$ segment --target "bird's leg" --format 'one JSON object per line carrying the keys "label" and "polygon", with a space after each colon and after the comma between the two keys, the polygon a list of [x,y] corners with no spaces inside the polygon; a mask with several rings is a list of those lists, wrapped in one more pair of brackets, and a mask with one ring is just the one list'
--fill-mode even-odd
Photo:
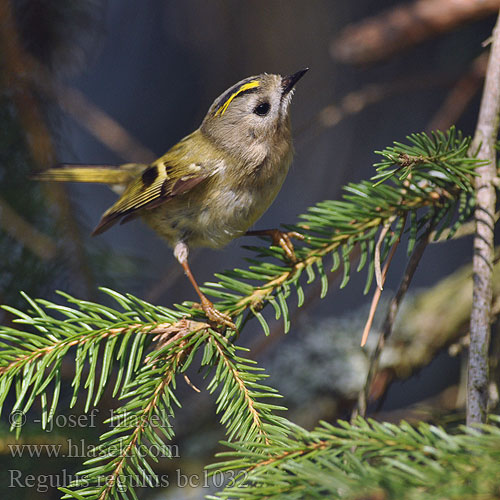
{"label": "bird's leg", "polygon": [[236,325],[232,322],[231,317],[221,312],[215,308],[213,304],[203,293],[200,289],[190,269],[188,262],[188,258],[189,250],[187,245],[183,242],[180,242],[175,245],[174,254],[180,264],[183,268],[185,273],[199,297],[201,302],[201,307],[210,321],[214,323],[223,324],[236,331]]}
{"label": "bird's leg", "polygon": [[265,230],[246,231],[245,235],[250,236],[271,236],[273,245],[281,247],[289,261],[293,263],[298,262],[295,254],[294,247],[291,241],[292,237],[300,240],[304,240],[304,236],[297,232],[293,231],[289,232],[285,232],[278,229],[269,229]]}

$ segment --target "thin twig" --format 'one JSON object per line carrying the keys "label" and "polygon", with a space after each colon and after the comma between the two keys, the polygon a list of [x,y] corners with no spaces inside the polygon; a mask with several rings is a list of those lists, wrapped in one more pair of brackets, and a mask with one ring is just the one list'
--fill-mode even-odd
{"label": "thin twig", "polygon": [[488,384],[489,378],[488,357],[491,329],[492,281],[492,272],[494,253],[494,218],[496,195],[493,181],[496,176],[496,157],[495,144],[498,133],[498,123],[500,111],[500,15],[492,35],[493,41],[489,59],[484,88],[476,131],[471,147],[471,153],[489,162],[476,168],[479,175],[475,178],[476,202],[475,216],[476,224],[476,232],[474,240],[473,273],[473,301],[471,315],[470,336],[471,336],[468,365],[467,404],[467,425],[486,422],[488,406]]}
{"label": "thin twig", "polygon": [[377,288],[382,292],[384,283],[383,281],[381,267],[381,246],[394,219],[391,217],[383,227],[380,233],[375,247],[374,254],[374,268],[377,286]]}
{"label": "thin twig", "polygon": [[187,374],[184,374],[184,378],[187,384],[197,393],[201,393],[201,390],[193,384],[193,383],[190,379]]}
{"label": "thin twig", "polygon": [[391,300],[387,314],[382,327],[377,346],[370,358],[369,369],[364,387],[360,392],[358,396],[358,403],[352,414],[352,420],[358,415],[365,416],[366,412],[368,397],[372,382],[377,371],[380,358],[382,351],[388,338],[392,332],[395,319],[401,303],[408,289],[418,265],[422,257],[429,240],[430,235],[434,226],[431,224],[419,240],[413,251],[407,266],[401,283],[393,299]]}
{"label": "thin twig", "polygon": [[382,290],[386,280],[387,272],[400,241],[400,236],[392,247],[384,266],[381,276],[381,287],[376,287],[370,308],[369,315],[364,328],[360,345],[361,347],[365,346],[373,321],[376,310],[381,296]]}

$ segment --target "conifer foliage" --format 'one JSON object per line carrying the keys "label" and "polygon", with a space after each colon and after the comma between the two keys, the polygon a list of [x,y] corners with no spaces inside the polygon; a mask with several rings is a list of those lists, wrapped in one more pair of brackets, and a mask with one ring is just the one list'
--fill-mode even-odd
{"label": "conifer foliage", "polygon": [[322,498],[357,500],[397,498],[427,500],[442,498],[457,500],[466,499],[496,498],[500,485],[497,462],[500,458],[500,432],[498,416],[493,416],[491,424],[481,426],[481,431],[462,426],[452,435],[440,427],[422,423],[414,427],[405,422],[397,425],[359,418],[353,423],[338,421],[336,427],[324,422],[311,433],[290,423],[288,439],[275,446],[266,447],[262,456],[256,457],[254,450],[243,445],[227,444],[233,450],[219,455],[232,460],[212,465],[211,469],[244,470],[242,474],[220,494],[209,498],[218,500],[235,498],[256,500],[264,498],[281,499]]}
{"label": "conifer foliage", "polygon": [[[269,331],[268,316],[263,309],[270,304],[275,316],[283,320],[285,333],[290,327],[290,307],[304,304],[304,287],[319,279],[323,298],[329,289],[328,271],[342,268],[342,287],[348,285],[354,248],[359,259],[356,271],[366,270],[366,293],[390,251],[405,233],[409,253],[421,236],[432,228],[437,239],[445,232],[448,238],[471,217],[474,205],[472,181],[478,160],[468,155],[470,140],[451,128],[447,133],[416,134],[377,153],[382,157],[373,180],[347,185],[342,201],[323,201],[310,208],[297,224],[284,226],[305,236],[295,250],[297,261],[289,262],[280,247],[250,247],[254,254],[247,267],[216,274],[217,280],[202,287],[205,293],[216,299],[216,306],[233,317],[239,331],[221,330],[208,323],[196,305],[188,302],[169,308],[150,304],[135,297],[106,289],[101,290],[115,301],[114,307],[82,300],[61,293],[63,304],[25,296],[27,310],[4,306],[15,318],[16,327],[0,328],[0,404],[6,413],[23,415],[36,403],[42,407],[42,427],[46,427],[57,413],[62,386],[61,371],[62,361],[71,359],[73,367],[71,408],[80,400],[85,402],[85,412],[97,405],[108,387],[121,404],[111,421],[112,429],[101,436],[95,455],[85,463],[77,481],[62,490],[67,498],[107,500],[137,498],[131,478],[141,478],[145,484],[155,485],[155,455],[142,453],[150,443],[162,449],[173,437],[172,419],[179,404],[176,394],[176,378],[192,366],[198,366],[208,380],[206,391],[215,394],[217,412],[233,451],[233,460],[216,467],[243,469],[250,481],[238,480],[223,493],[220,498],[286,498],[303,498],[304,488],[310,488],[311,496],[327,493],[332,498],[347,498],[362,491],[358,483],[383,486],[383,478],[389,468],[399,482],[410,475],[416,488],[424,480],[419,466],[430,463],[436,482],[441,480],[442,467],[436,458],[448,457],[471,439],[471,431],[453,439],[438,428],[382,425],[359,420],[352,426],[342,422],[338,428],[325,424],[309,434],[282,417],[277,391],[265,384],[265,374],[237,343],[237,333],[242,336],[248,320],[255,315],[266,335]],[[497,427],[487,427],[489,435],[500,441]],[[15,405],[7,408],[8,395],[15,396]],[[476,446],[488,446],[484,439]]]}

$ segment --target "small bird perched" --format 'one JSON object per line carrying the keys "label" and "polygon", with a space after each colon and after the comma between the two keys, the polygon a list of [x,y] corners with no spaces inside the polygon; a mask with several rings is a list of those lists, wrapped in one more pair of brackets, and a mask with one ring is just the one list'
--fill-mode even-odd
{"label": "small bird perched", "polygon": [[41,180],[56,181],[95,182],[125,187],[118,201],[104,213],[92,235],[100,234],[118,222],[122,224],[139,216],[174,248],[174,253],[200,298],[202,307],[209,320],[235,328],[230,318],[216,309],[200,289],[188,265],[189,246],[220,248],[236,237],[246,234],[268,234],[290,254],[287,235],[277,230],[246,232],[267,209],[279,191],[291,164],[293,153],[289,107],[295,83],[306,73],[305,69],[288,76],[262,74],[244,79],[231,87],[214,101],[199,128],[176,144],[164,155],[150,165],[128,164],[120,166],[64,165],[44,171],[36,177]]}

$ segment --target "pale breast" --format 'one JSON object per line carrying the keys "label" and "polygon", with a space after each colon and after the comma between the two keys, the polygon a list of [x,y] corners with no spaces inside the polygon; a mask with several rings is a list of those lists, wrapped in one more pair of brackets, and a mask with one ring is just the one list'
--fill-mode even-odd
{"label": "pale breast", "polygon": [[[267,210],[278,193],[287,174],[292,157],[291,151],[280,160],[272,165],[267,161],[241,179],[229,173],[222,167],[217,174],[191,191],[169,201],[156,209],[144,214],[143,217],[149,225],[163,236],[173,246],[179,241],[184,241],[191,247],[199,246],[204,247],[220,248],[235,238],[244,234],[263,214]],[[234,178],[236,182],[230,182]]]}

